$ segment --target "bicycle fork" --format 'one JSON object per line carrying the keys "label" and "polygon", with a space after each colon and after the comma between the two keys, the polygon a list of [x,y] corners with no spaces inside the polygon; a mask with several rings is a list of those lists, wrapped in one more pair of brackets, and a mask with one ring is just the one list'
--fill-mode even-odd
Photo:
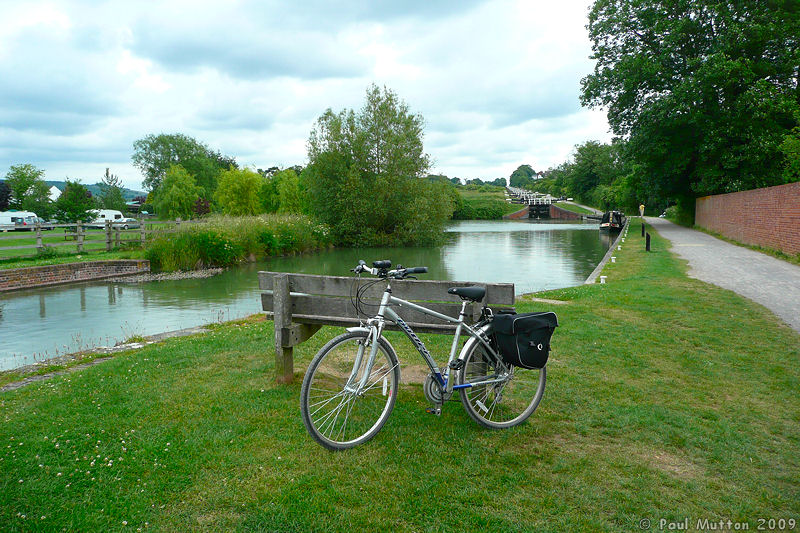
{"label": "bicycle fork", "polygon": [[[346,392],[360,396],[363,394],[368,386],[368,381],[373,369],[378,349],[379,340],[381,336],[383,327],[381,322],[376,324],[371,324],[370,332],[364,341],[359,341],[359,345],[351,373],[344,388]],[[363,371],[360,378],[358,377],[364,361],[364,355],[368,345],[370,349]]]}

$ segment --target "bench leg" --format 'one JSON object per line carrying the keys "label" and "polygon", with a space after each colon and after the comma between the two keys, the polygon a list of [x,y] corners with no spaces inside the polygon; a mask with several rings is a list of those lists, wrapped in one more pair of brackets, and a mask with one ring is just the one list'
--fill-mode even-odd
{"label": "bench leg", "polygon": [[276,346],[276,358],[275,362],[276,374],[276,382],[283,384],[287,384],[293,381],[293,347],[282,347]]}

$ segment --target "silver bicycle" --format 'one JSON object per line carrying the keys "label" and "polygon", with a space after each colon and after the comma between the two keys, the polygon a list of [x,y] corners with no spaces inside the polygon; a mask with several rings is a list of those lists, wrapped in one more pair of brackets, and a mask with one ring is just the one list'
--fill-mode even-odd
{"label": "silver bicycle", "polygon": [[[543,396],[546,379],[546,369],[526,369],[504,363],[490,334],[492,311],[484,305],[480,320],[472,325],[465,324],[466,306],[471,302],[481,302],[485,294],[484,287],[460,287],[448,289],[448,293],[460,296],[463,301],[458,318],[453,318],[392,295],[391,280],[412,278],[414,274],[428,272],[426,267],[402,268],[391,269],[391,261],[376,261],[370,269],[360,260],[358,266],[351,270],[357,274],[371,273],[387,284],[375,315],[327,343],[312,360],[305,375],[301,391],[301,411],[304,424],[311,436],[323,446],[333,450],[347,449],[366,442],[377,434],[386,422],[394,406],[400,382],[400,369],[396,352],[382,333],[387,320],[394,322],[408,337],[430,369],[423,386],[425,396],[434,405],[427,411],[439,415],[443,403],[449,399],[454,391],[458,391],[463,406],[472,419],[488,428],[508,428],[522,423],[535,411]],[[456,325],[448,361],[442,372],[428,350],[409,325],[395,312],[395,308],[408,308]],[[361,297],[368,286],[363,286],[355,292],[353,302],[357,309],[366,304]],[[459,351],[460,338],[463,332],[469,337]]]}

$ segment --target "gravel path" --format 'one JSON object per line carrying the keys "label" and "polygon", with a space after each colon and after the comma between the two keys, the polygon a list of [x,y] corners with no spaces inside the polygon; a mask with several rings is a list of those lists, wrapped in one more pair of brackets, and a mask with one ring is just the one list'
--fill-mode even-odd
{"label": "gravel path", "polygon": [[682,258],[688,260],[690,276],[733,291],[766,307],[775,313],[795,330],[800,332],[800,266],[795,265],[749,249],[722,241],[702,232],[676,225],[664,219],[652,217],[645,217],[646,221],[656,229],[659,234],[672,242],[672,250]]}

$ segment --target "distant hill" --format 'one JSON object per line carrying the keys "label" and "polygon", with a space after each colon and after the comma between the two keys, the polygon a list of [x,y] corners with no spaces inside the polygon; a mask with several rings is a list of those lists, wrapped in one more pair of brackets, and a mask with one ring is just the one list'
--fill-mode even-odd
{"label": "distant hill", "polygon": [[[138,196],[147,196],[147,193],[142,191],[133,190],[123,187],[122,190],[122,195],[126,202],[131,201]],[[102,193],[101,183],[92,184],[84,184],[85,187],[91,192],[92,196],[98,196]],[[66,186],[66,182],[62,181],[44,180],[48,187],[54,186],[63,191]]]}

